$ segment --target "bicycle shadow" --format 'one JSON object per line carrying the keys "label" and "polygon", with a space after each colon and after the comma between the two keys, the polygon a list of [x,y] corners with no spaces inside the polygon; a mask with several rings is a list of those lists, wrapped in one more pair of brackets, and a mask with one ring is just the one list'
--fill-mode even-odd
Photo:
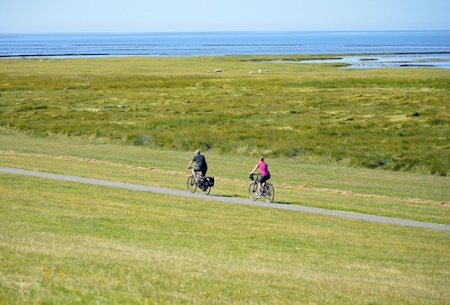
{"label": "bicycle shadow", "polygon": [[288,205],[292,204],[290,202],[282,201],[276,201],[278,202],[273,201],[275,202],[271,202],[275,204],[281,204]]}
{"label": "bicycle shadow", "polygon": [[[218,195],[211,195],[218,198],[219,198],[242,199],[248,199],[250,202],[251,200],[251,199],[243,197],[238,196],[240,195],[234,195],[220,194]],[[271,203],[274,204],[280,204],[285,205],[289,205],[292,203],[285,201],[275,201]],[[266,203],[263,198],[258,199],[263,201],[260,201]],[[254,201],[257,202],[259,201]]]}

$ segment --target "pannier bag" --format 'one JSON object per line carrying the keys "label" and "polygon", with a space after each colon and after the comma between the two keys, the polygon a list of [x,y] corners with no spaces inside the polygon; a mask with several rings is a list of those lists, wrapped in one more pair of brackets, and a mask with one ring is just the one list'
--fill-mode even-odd
{"label": "pannier bag", "polygon": [[214,177],[206,177],[207,182],[208,180],[208,185],[212,187],[213,185],[214,187]]}

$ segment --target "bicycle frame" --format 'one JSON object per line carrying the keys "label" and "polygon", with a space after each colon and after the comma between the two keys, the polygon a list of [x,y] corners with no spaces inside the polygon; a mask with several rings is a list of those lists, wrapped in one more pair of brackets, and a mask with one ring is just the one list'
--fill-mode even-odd
{"label": "bicycle frame", "polygon": [[201,182],[201,179],[204,178],[206,179],[206,176],[200,174],[200,175],[195,172],[195,177],[192,173],[187,179],[187,188],[191,193],[195,193],[197,189],[197,187],[202,190],[202,193],[208,195],[210,195],[209,194],[211,190],[211,186],[207,184],[205,188],[201,187],[204,186]]}
{"label": "bicycle frame", "polygon": [[[275,194],[275,190],[272,184],[267,182],[268,181],[264,181],[261,185],[261,190],[260,188],[261,194],[259,195],[264,196],[265,202],[273,202]],[[249,193],[250,199],[255,201],[259,198],[255,196],[256,190],[261,179],[261,174],[259,173],[257,174],[256,175],[256,179],[253,178],[255,174],[251,174],[250,177],[253,182],[250,184],[249,189]]]}
{"label": "bicycle frame", "polygon": [[[256,183],[254,184],[259,184],[261,179],[261,174],[259,173],[257,174],[256,174],[256,178],[255,180],[251,179]],[[267,184],[267,181],[264,181],[261,185],[261,189],[264,189]],[[252,174],[252,176],[255,175],[255,174]]]}

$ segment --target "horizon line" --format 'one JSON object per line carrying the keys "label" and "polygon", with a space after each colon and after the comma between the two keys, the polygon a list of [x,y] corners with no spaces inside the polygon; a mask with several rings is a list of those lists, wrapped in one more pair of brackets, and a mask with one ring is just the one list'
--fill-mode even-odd
{"label": "horizon line", "polygon": [[0,32],[0,35],[38,34],[159,34],[182,33],[286,33],[303,32],[307,33],[316,32],[441,32],[450,31],[450,29],[389,29],[391,30],[383,29],[374,29],[366,30],[346,29],[348,30],[342,29],[344,30],[202,30],[180,31],[75,31],[53,32],[49,31],[37,32]]}

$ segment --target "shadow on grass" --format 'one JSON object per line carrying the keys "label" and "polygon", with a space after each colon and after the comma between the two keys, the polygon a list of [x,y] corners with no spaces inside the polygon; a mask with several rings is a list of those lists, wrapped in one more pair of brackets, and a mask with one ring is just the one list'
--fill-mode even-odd
{"label": "shadow on grass", "polygon": [[290,202],[280,201],[278,202],[272,202],[275,204],[279,204],[290,205],[291,203]]}

